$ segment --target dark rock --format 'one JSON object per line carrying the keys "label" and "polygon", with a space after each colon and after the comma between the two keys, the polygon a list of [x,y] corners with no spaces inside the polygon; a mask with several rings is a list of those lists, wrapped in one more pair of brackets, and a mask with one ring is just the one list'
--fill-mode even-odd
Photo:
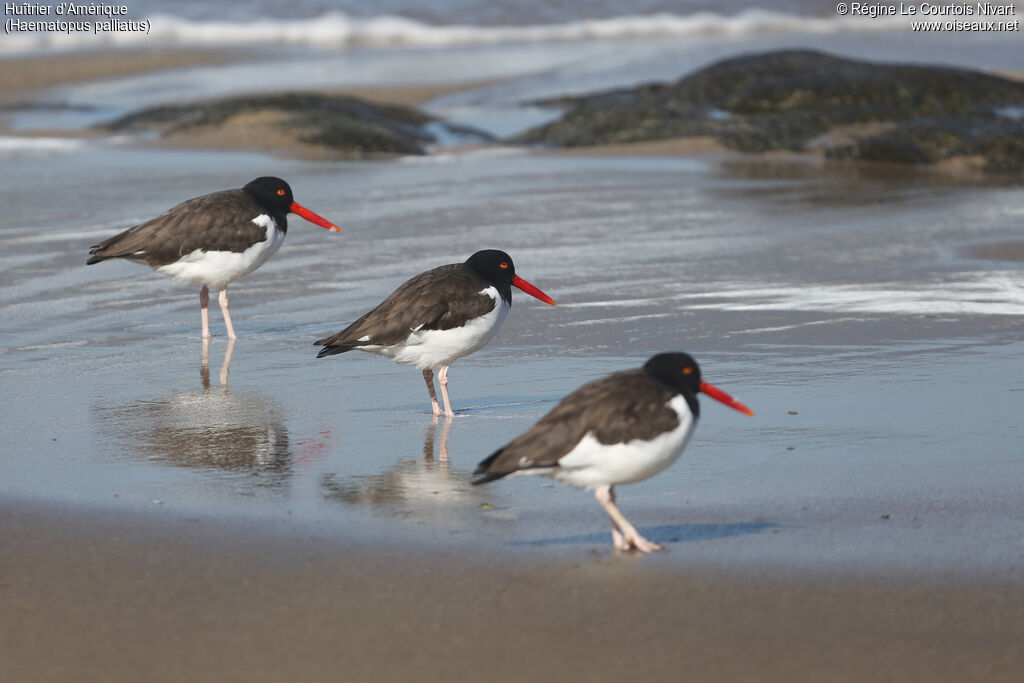
{"label": "dark rock", "polygon": [[986,168],[992,171],[1007,173],[1020,173],[1024,167],[1024,138],[1019,127],[1002,135],[990,135],[978,143],[978,152],[986,161]]}
{"label": "dark rock", "polygon": [[[350,157],[401,154],[423,154],[427,146],[437,142],[436,135],[427,127],[431,124],[447,129],[446,134],[488,141],[493,138],[482,132],[461,127],[450,127],[418,109],[397,105],[375,103],[351,96],[310,93],[285,93],[279,94],[235,97],[186,105],[154,107],[130,114],[103,125],[106,130],[152,130],[165,137],[205,130],[223,129],[235,118],[245,115],[270,114],[267,125],[280,138],[331,150]],[[263,148],[259,135],[252,132],[252,148]]]}
{"label": "dark rock", "polygon": [[[558,146],[581,146],[709,135],[728,147],[744,152],[825,150],[827,157],[926,164],[956,157],[980,157],[989,171],[1024,173],[1024,83],[970,70],[929,66],[879,64],[845,59],[814,51],[784,51],[726,59],[670,84],[647,84],[631,89],[543,101],[540,105],[568,107],[561,119],[517,136],[511,141]],[[843,133],[829,140],[831,132]]]}

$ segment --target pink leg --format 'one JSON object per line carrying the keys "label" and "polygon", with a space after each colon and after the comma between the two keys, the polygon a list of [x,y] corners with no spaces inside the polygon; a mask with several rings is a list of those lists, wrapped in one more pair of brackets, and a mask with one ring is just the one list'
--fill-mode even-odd
{"label": "pink leg", "polygon": [[438,377],[445,409],[443,414],[447,417],[454,417],[455,415],[451,405],[451,403],[447,387],[448,383],[448,371],[450,366],[445,365],[439,370]]}
{"label": "pink leg", "polygon": [[441,410],[438,403],[433,381],[433,371],[430,369],[423,369],[423,376],[427,386],[430,397],[432,409],[432,413],[435,417],[441,415]]}
{"label": "pink leg", "polygon": [[[612,519],[612,526],[613,546],[618,549],[623,549],[628,550],[630,546],[626,541],[624,536],[614,519]],[[609,486],[607,494],[608,499],[613,505],[617,499],[613,487]]]}
{"label": "pink leg", "polygon": [[229,339],[233,340],[237,339],[229,312],[226,287],[220,291],[219,297],[219,301],[221,309],[225,322]]}
{"label": "pink leg", "polygon": [[663,550],[664,546],[649,541],[639,534],[635,528],[630,524],[615,505],[615,497],[612,485],[602,485],[595,490],[595,496],[610,517],[613,529],[613,541],[617,549],[624,550],[635,548],[641,552],[649,553],[655,550]]}
{"label": "pink leg", "polygon": [[209,292],[208,287],[204,285],[200,292],[201,315],[202,321],[202,337],[207,340],[210,338],[208,306],[209,300]]}

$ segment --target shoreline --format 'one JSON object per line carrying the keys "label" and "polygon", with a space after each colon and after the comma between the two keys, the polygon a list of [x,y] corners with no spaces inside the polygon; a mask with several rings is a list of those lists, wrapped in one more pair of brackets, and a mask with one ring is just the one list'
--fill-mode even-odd
{"label": "shoreline", "polygon": [[[108,50],[12,57],[0,60],[7,68],[0,70],[0,135],[23,137],[99,138],[105,134],[94,128],[72,129],[28,129],[13,131],[2,121],[2,110],[29,102],[36,93],[62,84],[166,70],[222,64],[258,57],[250,48],[158,48],[154,50],[112,48]],[[384,153],[353,156],[346,152],[302,142],[274,125],[284,116],[269,110],[234,117],[217,128],[199,128],[156,139],[136,139],[135,145],[160,149],[261,152],[279,158],[319,161],[392,159],[399,155]],[[538,153],[565,156],[695,157],[770,163],[785,161],[802,163],[847,165],[851,162],[827,160],[821,150],[751,154],[731,149],[709,137],[689,137],[636,142],[550,149],[529,148]],[[378,104],[417,107],[434,99],[454,93],[494,85],[501,81],[489,80],[425,85],[358,86],[318,90],[323,94],[353,96]],[[852,163],[883,172],[927,172],[967,181],[990,180],[979,158],[961,156],[926,165],[862,161]],[[1000,70],[992,73],[1007,78],[1024,81],[1024,72]],[[450,152],[480,148],[479,144],[442,148]],[[251,140],[261,140],[260,146],[253,145]]]}
{"label": "shoreline", "polygon": [[160,48],[147,50],[137,49],[112,49],[100,51],[80,51],[64,53],[0,58],[4,68],[0,70],[0,104],[12,104],[39,90],[61,85],[99,79],[127,76],[159,71],[228,63],[252,58],[255,53],[252,49]]}
{"label": "shoreline", "polygon": [[[0,135],[19,137],[95,138],[105,136],[104,132],[95,128],[67,129],[33,128],[12,131],[2,120],[3,109],[12,110],[31,103],[40,92],[64,84],[177,69],[223,64],[255,57],[251,49],[220,50],[180,48],[151,51],[134,49],[9,58],[0,61],[6,68],[0,72]],[[285,158],[312,160],[349,160],[351,155],[333,149],[307,144],[280,130],[274,124],[282,118],[272,110],[235,116],[217,128],[200,128],[153,140],[141,138],[135,142],[138,146],[171,149],[255,151]],[[353,96],[378,104],[416,107],[439,97],[464,90],[493,85],[498,81],[489,80],[424,85],[364,86],[333,88],[317,91],[326,95]],[[396,155],[380,154],[366,158],[392,158]],[[253,146],[252,140],[261,140],[260,146]]]}
{"label": "shoreline", "polygon": [[[204,66],[212,66],[260,58],[251,48],[226,48],[221,50],[205,48],[164,48],[149,50],[130,48],[15,57],[0,58],[0,63],[5,67],[0,72],[0,104],[9,106],[23,102],[38,91],[65,84]],[[320,92],[330,95],[349,95],[366,99],[377,103],[416,106],[442,96],[468,89],[494,85],[500,81],[493,79],[424,85],[412,84],[393,86],[359,86],[324,89]]]}
{"label": "shoreline", "polygon": [[898,680],[1011,681],[1024,662],[1024,590],[1022,586],[934,577],[913,580],[819,574],[813,577],[672,570],[641,557],[596,553],[572,562],[530,558],[527,553],[488,555],[461,549],[391,547],[305,530],[289,523],[266,529],[246,521],[203,518],[162,510],[135,515],[56,504],[0,501],[0,536],[6,551],[0,574],[0,599],[6,606],[0,624],[0,675],[9,680],[106,680],[144,676],[148,680],[279,679],[330,680],[340,666],[357,680],[405,680],[429,670],[431,680],[483,677],[497,682],[575,674],[591,680],[620,680],[624,674],[665,680],[684,668],[698,680],[866,680],[881,672]]}
{"label": "shoreline", "polygon": [[[168,70],[214,65],[259,58],[259,53],[252,47],[211,48],[210,47],[158,47],[149,49],[113,47],[99,50],[81,50],[44,54],[0,56],[0,63],[5,67],[0,72],[0,104],[8,104],[11,100],[37,90],[64,84]],[[409,85],[395,89],[404,93],[396,96],[389,92],[392,88],[365,86],[325,90],[329,93],[362,96],[378,101],[401,104],[415,104],[468,87],[480,87],[498,82],[493,79],[461,84]],[[995,69],[989,72],[993,75],[1016,81],[1024,81],[1024,70]]]}

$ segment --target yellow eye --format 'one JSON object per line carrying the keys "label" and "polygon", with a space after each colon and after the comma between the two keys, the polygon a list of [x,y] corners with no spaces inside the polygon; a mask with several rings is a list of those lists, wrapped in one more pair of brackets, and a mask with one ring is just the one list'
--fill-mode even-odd
{"label": "yellow eye", "polygon": [[507,270],[509,267],[509,263],[507,262],[501,262],[499,266],[502,270],[503,269]]}
{"label": "yellow eye", "polygon": [[687,376],[692,374],[694,370],[695,369],[691,366],[686,366],[682,368],[682,374],[687,375]]}
{"label": "yellow eye", "polygon": [[276,194],[279,196],[284,196],[287,194],[285,189],[281,188],[277,190]]}

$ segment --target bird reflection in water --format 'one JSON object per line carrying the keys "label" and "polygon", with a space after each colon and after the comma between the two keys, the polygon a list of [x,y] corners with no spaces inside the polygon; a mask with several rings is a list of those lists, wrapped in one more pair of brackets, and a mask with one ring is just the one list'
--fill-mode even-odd
{"label": "bird reflection in water", "polygon": [[212,469],[271,476],[244,480],[260,487],[282,483],[290,477],[292,456],[288,433],[281,410],[265,396],[256,392],[232,392],[227,386],[234,341],[228,341],[220,370],[219,385],[211,387],[209,365],[209,342],[203,341],[200,374],[203,389],[178,392],[166,399],[140,400],[121,406],[96,408],[103,432],[134,456],[141,455],[150,461],[199,469]]}
{"label": "bird reflection in water", "polygon": [[485,499],[478,489],[469,485],[468,470],[452,470],[448,457],[448,443],[453,421],[444,419],[438,435],[439,420],[435,417],[427,431],[423,447],[423,460],[403,460],[392,470],[382,474],[355,476],[343,479],[334,475],[324,476],[323,483],[326,498],[346,503],[397,508],[399,513],[411,517],[427,517],[436,512],[452,511],[458,508],[479,506]]}
{"label": "bird reflection in water", "polygon": [[[438,416],[434,416],[431,424],[428,429],[423,449],[424,457],[424,461],[428,463],[434,461],[434,445],[436,432],[439,420]],[[445,420],[438,446],[438,460],[444,464],[447,471],[448,455],[448,445],[452,424],[451,420]]]}
{"label": "bird reflection in water", "polygon": [[[209,353],[209,347],[210,339],[204,337],[202,343],[200,376],[204,390],[210,389]],[[230,366],[233,350],[236,339],[229,339],[226,346],[225,353],[219,376],[220,381],[220,385],[226,389],[228,382],[230,370]]]}

